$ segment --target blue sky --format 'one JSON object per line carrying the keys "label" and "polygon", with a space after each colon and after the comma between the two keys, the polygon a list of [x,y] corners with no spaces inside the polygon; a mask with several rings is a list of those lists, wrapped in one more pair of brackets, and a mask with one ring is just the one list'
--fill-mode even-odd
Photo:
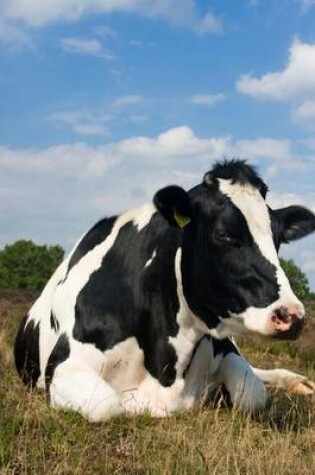
{"label": "blue sky", "polygon": [[[1,224],[0,246],[20,238],[30,238],[42,243],[60,243],[68,250],[80,234],[99,218],[149,200],[158,187],[174,182],[187,188],[197,182],[214,161],[224,156],[246,158],[257,167],[270,186],[269,204],[276,207],[297,203],[315,208],[315,0],[84,0],[0,0],[0,216]],[[294,258],[307,274],[315,290],[315,251],[313,236],[282,249],[283,256]]]}

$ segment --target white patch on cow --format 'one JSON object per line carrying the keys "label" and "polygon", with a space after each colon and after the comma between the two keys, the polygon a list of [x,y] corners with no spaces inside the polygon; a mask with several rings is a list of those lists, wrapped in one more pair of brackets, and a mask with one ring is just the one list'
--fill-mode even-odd
{"label": "white patch on cow", "polygon": [[139,208],[139,212],[135,214],[135,216],[133,220],[134,225],[136,226],[139,232],[147,225],[148,225],[153,215],[153,214],[157,212],[157,210],[153,203],[148,203]]}
{"label": "white patch on cow", "polygon": [[169,337],[169,341],[176,351],[177,361],[175,366],[177,374],[181,376],[187,367],[193,350],[197,342],[201,339],[204,334],[204,330],[208,329],[191,311],[188,306],[183,293],[181,266],[182,249],[178,248],[175,258],[175,272],[177,284],[177,294],[179,302],[179,309],[176,318],[179,328],[177,335],[174,337]]}
{"label": "white patch on cow", "polygon": [[157,250],[155,249],[152,254],[151,258],[147,260],[144,266],[145,268],[150,266],[152,263],[157,254]]}
{"label": "white patch on cow", "polygon": [[129,391],[135,388],[137,388],[146,376],[147,372],[144,366],[144,354],[135,337],[130,337],[125,340],[117,344],[111,349],[105,351],[101,373],[103,378],[111,384],[117,391]]}
{"label": "white patch on cow", "polygon": [[69,358],[64,362],[57,366],[49,389],[50,393],[50,402],[52,407],[68,410],[71,409],[79,412],[91,422],[99,422],[110,418],[124,412],[124,408],[116,391],[95,372],[88,368],[86,362],[82,365],[82,361],[74,358]]}
{"label": "white patch on cow", "polygon": [[265,201],[257,189],[253,187],[249,184],[243,185],[237,183],[233,184],[231,180],[219,179],[219,183],[220,191],[229,197],[232,202],[240,211],[246,220],[250,232],[254,240],[264,257],[277,267],[279,266],[279,261],[272,237],[270,217],[267,206]]}
{"label": "white patch on cow", "polygon": [[251,307],[241,314],[235,314],[231,313],[231,318],[225,319],[221,318],[221,322],[211,334],[215,337],[219,338],[223,338],[229,335],[236,335],[242,333],[245,329],[261,333],[267,335],[272,333],[270,326],[270,319],[273,312],[281,306],[296,307],[303,315],[304,307],[294,294],[280,264],[272,236],[270,217],[266,203],[258,190],[249,184],[243,185],[237,183],[233,184],[231,180],[219,179],[219,183],[220,191],[229,197],[232,202],[240,211],[246,220],[250,232],[262,255],[275,266],[276,270],[277,281],[279,288],[279,298],[266,308],[259,308]]}

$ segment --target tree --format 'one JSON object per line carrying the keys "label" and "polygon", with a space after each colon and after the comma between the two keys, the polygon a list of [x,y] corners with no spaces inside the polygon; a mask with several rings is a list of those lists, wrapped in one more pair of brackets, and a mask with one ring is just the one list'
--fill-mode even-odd
{"label": "tree", "polygon": [[289,280],[292,289],[298,298],[302,300],[311,298],[312,295],[310,291],[309,284],[308,280],[306,276],[298,266],[291,259],[287,260],[280,258],[281,265]]}
{"label": "tree", "polygon": [[38,290],[42,289],[53,272],[63,259],[64,251],[59,245],[52,246],[42,245],[38,245],[29,240],[20,240],[10,245],[6,245],[4,249],[0,251],[0,289],[17,289]]}

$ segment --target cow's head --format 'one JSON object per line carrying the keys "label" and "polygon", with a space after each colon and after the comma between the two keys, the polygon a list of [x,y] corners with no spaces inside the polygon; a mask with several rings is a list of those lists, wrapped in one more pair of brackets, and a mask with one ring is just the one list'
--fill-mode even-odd
{"label": "cow's head", "polygon": [[273,210],[265,202],[267,187],[257,174],[254,169],[242,161],[234,160],[217,164],[212,171],[205,174],[203,182],[187,192],[175,185],[162,189],[155,195],[154,202],[158,209],[169,223],[182,229],[182,251],[181,268],[184,297],[189,307],[196,316],[200,325],[215,337],[220,338],[250,330],[264,335],[294,338],[298,335],[305,321],[305,314],[303,305],[294,294],[280,264],[277,252],[281,243],[302,238],[315,230],[315,215],[304,207],[296,206]]}

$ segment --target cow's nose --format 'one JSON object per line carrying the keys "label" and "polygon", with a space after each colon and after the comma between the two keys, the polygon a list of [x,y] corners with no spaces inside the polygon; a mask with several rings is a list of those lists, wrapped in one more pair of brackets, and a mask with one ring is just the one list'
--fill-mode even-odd
{"label": "cow's nose", "polygon": [[271,318],[272,324],[275,331],[275,337],[283,339],[294,339],[298,337],[306,321],[305,314],[303,306],[293,305],[295,306],[282,306],[275,310]]}

